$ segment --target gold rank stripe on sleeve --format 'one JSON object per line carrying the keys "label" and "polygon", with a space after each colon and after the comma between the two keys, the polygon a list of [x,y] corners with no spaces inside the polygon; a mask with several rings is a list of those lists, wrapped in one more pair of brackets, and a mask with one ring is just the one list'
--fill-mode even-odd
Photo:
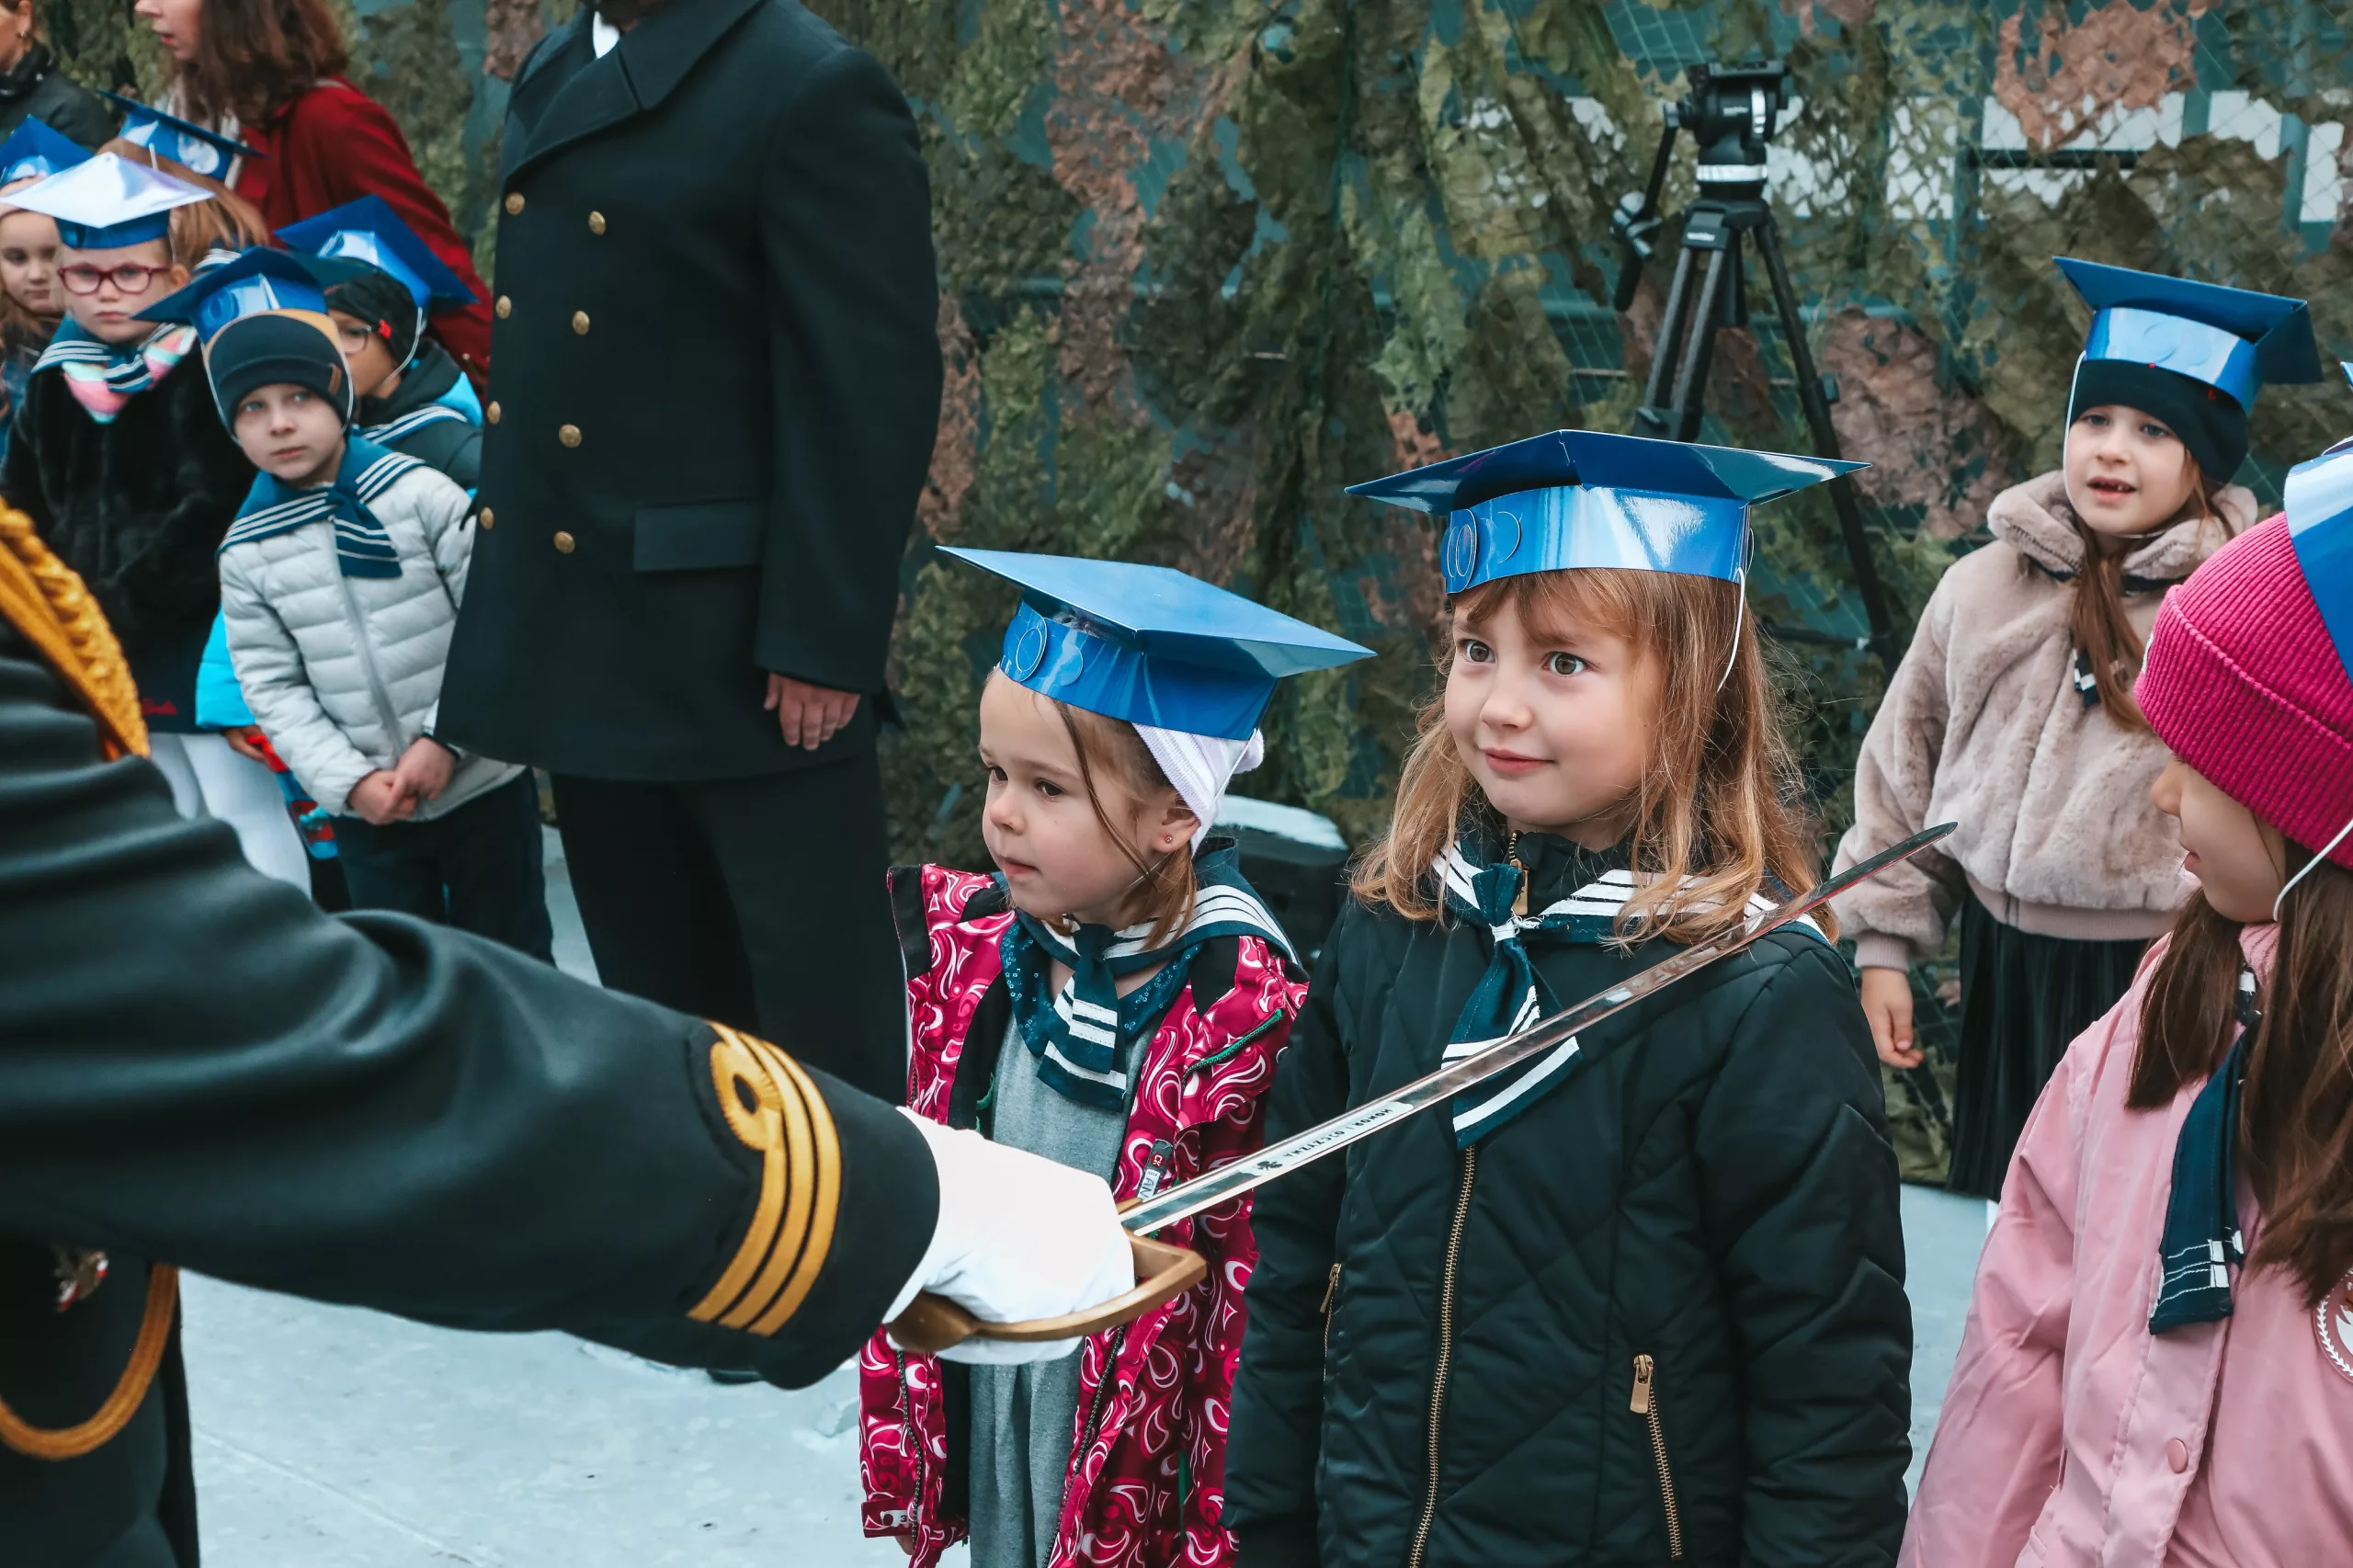
{"label": "gold rank stripe on sleeve", "polygon": [[732,1131],[762,1157],[761,1190],[752,1223],[721,1279],[689,1313],[693,1319],[765,1335],[773,1335],[798,1310],[822,1271],[833,1239],[840,1190],[840,1150],[832,1116],[815,1085],[789,1055],[765,1041],[716,1024],[710,1062],[719,1101]]}

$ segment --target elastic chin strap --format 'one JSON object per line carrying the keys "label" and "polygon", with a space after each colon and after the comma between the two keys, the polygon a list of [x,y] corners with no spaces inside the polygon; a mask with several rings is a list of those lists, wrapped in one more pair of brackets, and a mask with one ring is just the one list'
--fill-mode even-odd
{"label": "elastic chin strap", "polygon": [[2353,819],[2349,819],[2330,841],[2288,881],[2275,899],[2272,914],[2274,923],[2279,921],[2285,898],[2296,884],[2318,866],[2325,862],[2353,831]]}
{"label": "elastic chin strap", "polygon": [[1745,567],[1736,568],[1734,580],[1739,592],[1736,603],[1736,619],[1726,665],[1715,690],[1720,696],[1736,664],[1739,638],[1745,624]]}

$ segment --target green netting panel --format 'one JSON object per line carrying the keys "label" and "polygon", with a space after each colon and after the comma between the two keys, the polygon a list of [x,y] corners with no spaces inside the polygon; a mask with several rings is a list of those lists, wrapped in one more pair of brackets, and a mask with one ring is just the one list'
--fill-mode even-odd
{"label": "green netting panel", "polygon": [[[1159,560],[1229,584],[1379,647],[1377,663],[1289,684],[1268,725],[1275,745],[1249,790],[1326,811],[1359,837],[1376,828],[1428,668],[1439,598],[1427,526],[1341,495],[1346,483],[1565,423],[1626,429],[1654,340],[1675,228],[1623,318],[1609,304],[1620,265],[1608,218],[1645,173],[1664,101],[1693,61],[1786,56],[1802,105],[1775,144],[1772,182],[1814,357],[1841,390],[1834,416],[1847,455],[1870,460],[1864,508],[1900,618],[1913,614],[2000,488],[2056,461],[2063,396],[2085,318],[2048,263],[2057,252],[2308,296],[2327,346],[2353,351],[2345,237],[2353,50],[2344,7],[2300,0],[2234,6],[2180,0],[818,0],[817,8],[894,70],[915,108],[932,170],[949,378],[938,456],[919,521],[925,540]],[[570,0],[409,0],[352,15],[359,80],[393,108],[461,222],[479,231],[488,211],[506,76]],[[972,700],[1008,604],[1002,590],[917,551],[910,557],[895,661],[907,728],[889,743],[890,811],[901,854],[977,860]],[[1762,513],[1761,610],[1817,638],[1785,649],[1825,825],[1841,825],[1850,759],[1881,681],[1873,659],[1836,642],[1865,631],[1827,499],[1815,492]],[[1756,325],[1726,335],[1710,383],[1708,439],[1803,448],[1788,355],[1757,295]],[[51,35],[85,78],[153,88],[153,46],[119,0],[54,0]],[[2247,482],[2273,499],[2285,467],[2353,424],[2347,392],[2276,388],[2256,414]],[[1695,195],[1688,148],[1668,190],[1675,213]]]}

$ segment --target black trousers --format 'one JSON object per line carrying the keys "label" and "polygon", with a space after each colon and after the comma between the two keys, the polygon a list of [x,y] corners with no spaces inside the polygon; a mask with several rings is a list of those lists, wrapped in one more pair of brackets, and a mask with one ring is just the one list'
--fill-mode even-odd
{"label": "black trousers", "polygon": [[607,986],[761,1035],[807,1062],[893,1103],[904,1098],[904,988],[885,884],[887,837],[877,757],[871,749],[835,762],[751,778],[694,782],[628,782],[554,776],[554,799],[571,878],[600,978]]}
{"label": "black trousers", "polygon": [[392,909],[491,938],[551,963],[552,931],[545,898],[542,833],[533,778],[528,771],[443,815],[425,821],[374,825],[356,817],[335,819],[337,855],[354,909]]}

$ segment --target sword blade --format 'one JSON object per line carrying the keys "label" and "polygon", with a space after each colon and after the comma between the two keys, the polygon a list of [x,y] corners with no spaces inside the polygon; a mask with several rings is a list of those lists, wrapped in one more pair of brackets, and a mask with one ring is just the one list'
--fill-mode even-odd
{"label": "sword blade", "polygon": [[1750,945],[1952,833],[1956,824],[1944,823],[1925,830],[1756,917],[1743,927],[1693,946],[1477,1053],[1440,1068],[1366,1106],[1356,1108],[1267,1150],[1164,1191],[1125,1211],[1121,1222],[1135,1234],[1146,1234],[1205,1210],[1359,1141],[1559,1045],[1613,1015]]}

